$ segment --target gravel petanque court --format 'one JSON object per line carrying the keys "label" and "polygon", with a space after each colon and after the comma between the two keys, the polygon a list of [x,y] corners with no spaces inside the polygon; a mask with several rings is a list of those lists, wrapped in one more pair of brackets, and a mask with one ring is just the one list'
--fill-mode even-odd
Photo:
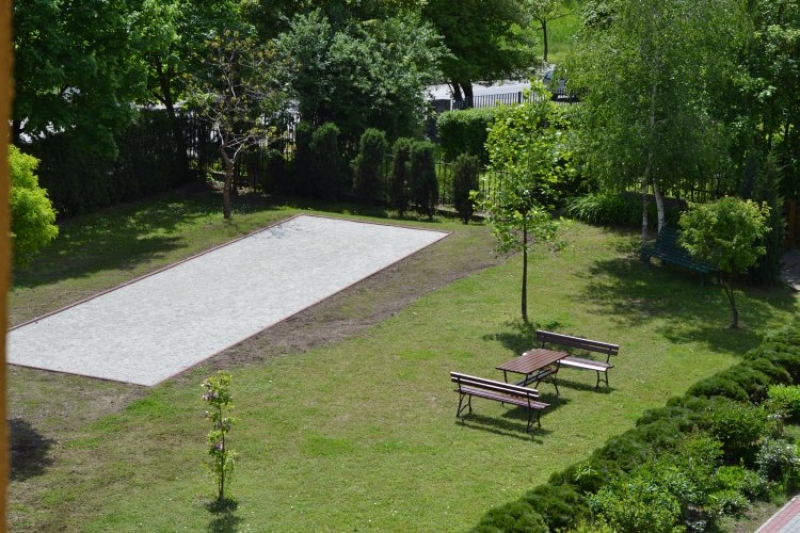
{"label": "gravel petanque court", "polygon": [[11,329],[8,338],[8,363],[147,386],[152,386],[277,323],[447,236],[444,232],[300,215],[54,313]]}

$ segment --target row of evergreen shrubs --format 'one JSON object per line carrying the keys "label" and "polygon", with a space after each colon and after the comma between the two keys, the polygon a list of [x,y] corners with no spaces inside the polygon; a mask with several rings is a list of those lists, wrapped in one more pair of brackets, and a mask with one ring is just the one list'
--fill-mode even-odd
{"label": "row of evergreen shrubs", "polygon": [[533,489],[520,500],[492,509],[472,531],[476,533],[614,532],[619,533],[660,533],[718,531],[721,517],[741,515],[752,501],[782,498],[800,489],[800,457],[797,443],[787,434],[785,424],[800,420],[800,374],[800,326],[790,325],[767,336],[759,347],[747,353],[741,363],[693,385],[684,396],[670,399],[665,407],[645,412],[633,429],[610,439],[587,459],[551,476],[549,482]]}

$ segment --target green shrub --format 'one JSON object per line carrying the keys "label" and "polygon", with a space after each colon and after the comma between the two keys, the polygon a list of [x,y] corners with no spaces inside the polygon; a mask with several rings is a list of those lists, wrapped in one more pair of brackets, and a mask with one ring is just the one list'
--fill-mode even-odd
{"label": "green shrub", "polygon": [[338,195],[347,192],[347,176],[339,142],[339,129],[334,123],[325,123],[315,130],[312,135],[309,147],[312,160],[311,193],[316,197],[328,200],[335,200]]}
{"label": "green shrub", "polygon": [[436,145],[427,141],[418,141],[412,144],[410,152],[411,184],[411,195],[418,210],[432,219],[438,199],[438,181],[436,173],[434,154]]}
{"label": "green shrub", "polygon": [[541,515],[534,510],[529,504],[522,502],[512,502],[490,510],[483,518],[477,527],[471,531],[475,533],[548,533],[549,530]]}
{"label": "green shrub", "polygon": [[410,153],[413,140],[408,138],[401,138],[396,140],[393,147],[392,167],[389,190],[390,206],[398,211],[398,215],[402,217],[409,207],[410,199]]}
{"label": "green shrub", "polygon": [[682,530],[679,526],[682,517],[680,502],[657,478],[654,472],[647,469],[641,469],[631,476],[614,482],[602,488],[595,494],[589,497],[590,506],[595,515],[602,516],[617,533],[676,533]]}
{"label": "green shrub", "polygon": [[[630,227],[640,227],[642,219],[642,205],[641,196],[633,193],[599,193],[566,199],[565,209],[568,216],[591,224],[606,225],[616,225]],[[676,228],[681,208],[681,203],[670,199],[665,207],[665,214],[667,225]],[[648,216],[650,220],[657,220],[657,213],[655,203],[651,201],[648,207]]]}
{"label": "green shrub", "polygon": [[725,463],[732,465],[743,464],[748,467],[754,465],[760,439],[768,432],[768,416],[764,409],[750,404],[733,401],[722,397],[717,397],[709,405],[709,430],[713,436],[720,440],[723,446]]}
{"label": "green shrub", "polygon": [[800,458],[796,444],[785,439],[777,439],[767,438],[762,442],[757,454],[755,461],[759,474],[770,481],[777,482],[781,485],[781,492],[793,492],[798,486],[800,467]]}
{"label": "green shrub", "polygon": [[765,478],[753,471],[737,465],[738,466],[722,466],[718,468],[715,477],[718,491],[734,491],[743,495],[751,501],[765,498],[767,495],[767,486]]}
{"label": "green shrub", "polygon": [[379,130],[370,128],[362,134],[359,144],[359,152],[354,162],[355,193],[362,198],[372,200],[384,200],[386,187],[384,181],[383,166],[388,148],[388,144],[385,133]]}
{"label": "green shrub", "polygon": [[722,378],[727,378],[736,383],[745,391],[751,403],[761,403],[766,399],[768,388],[772,381],[769,376],[753,368],[748,361],[737,365],[721,373]]}
{"label": "green shrub", "polygon": [[722,397],[741,402],[749,402],[749,396],[746,390],[737,382],[721,374],[718,374],[709,378],[699,381],[689,388],[686,394],[693,396],[700,396],[709,398]]}
{"label": "green shrub", "polygon": [[470,191],[477,191],[479,187],[480,164],[479,160],[476,156],[469,154],[460,154],[455,160],[452,167],[453,179],[453,198],[454,206],[464,224],[468,224],[474,212],[475,204]]}
{"label": "green shrub", "polygon": [[767,395],[767,406],[770,411],[782,415],[787,422],[800,422],[800,386],[774,385],[769,388]]}
{"label": "green shrub", "polygon": [[612,461],[617,467],[623,471],[630,471],[650,460],[653,456],[654,452],[650,446],[631,431],[629,431],[621,435],[611,437],[604,446],[596,450],[591,458],[596,459],[601,459]]}
{"label": "green shrub", "polygon": [[437,131],[446,161],[454,161],[461,153],[471,153],[478,157],[482,165],[488,165],[489,161],[488,153],[485,148],[489,126],[494,122],[498,108],[482,108],[480,109],[467,109],[442,113],[437,119]]}
{"label": "green shrub", "polygon": [[758,371],[766,375],[770,378],[772,385],[783,384],[788,384],[792,383],[792,377],[786,369],[775,364],[767,358],[758,358],[756,359],[749,359],[749,366],[753,369]]}
{"label": "green shrub", "polygon": [[575,486],[567,484],[555,485],[548,484],[537,487],[525,495],[522,499],[540,514],[551,531],[558,531],[575,525],[578,520],[590,518],[590,514],[587,499],[579,493]]}

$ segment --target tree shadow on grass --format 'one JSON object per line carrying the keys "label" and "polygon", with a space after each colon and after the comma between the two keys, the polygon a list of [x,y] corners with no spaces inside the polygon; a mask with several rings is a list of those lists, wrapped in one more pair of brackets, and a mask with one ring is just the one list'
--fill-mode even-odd
{"label": "tree shadow on grass", "polygon": [[526,323],[521,320],[515,320],[505,323],[511,331],[484,335],[482,340],[496,340],[500,341],[502,345],[517,355],[521,355],[524,352],[540,346],[540,343],[536,340],[535,335],[536,330],[556,330],[562,326],[561,322],[555,321],[548,323],[538,323],[532,322]]}
{"label": "tree shadow on grass", "polygon": [[215,500],[206,504],[206,509],[214,516],[209,523],[207,530],[210,533],[235,533],[243,519],[236,514],[238,507],[238,502],[230,498],[226,498],[221,500]]}
{"label": "tree shadow on grass", "polygon": [[788,288],[778,287],[767,290],[748,286],[743,283],[736,284],[741,327],[737,330],[730,330],[731,311],[720,286],[707,280],[701,287],[699,275],[686,270],[659,265],[648,267],[636,258],[630,257],[599,261],[586,273],[587,283],[583,292],[573,297],[585,304],[588,300],[598,311],[625,328],[640,327],[657,321],[656,331],[675,344],[700,340],[717,349],[733,353],[744,353],[761,343],[760,327],[774,319],[776,310],[790,315],[797,312],[797,299]]}
{"label": "tree shadow on grass", "polygon": [[15,481],[24,481],[30,478],[44,474],[47,468],[52,465],[53,461],[49,454],[55,441],[45,437],[26,421],[20,418],[13,418],[8,421],[10,460],[10,480]]}

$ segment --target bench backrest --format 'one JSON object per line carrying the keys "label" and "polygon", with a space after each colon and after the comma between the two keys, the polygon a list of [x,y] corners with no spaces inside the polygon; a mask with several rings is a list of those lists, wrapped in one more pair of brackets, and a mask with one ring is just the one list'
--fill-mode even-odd
{"label": "bench backrest", "polygon": [[473,387],[516,396],[520,396],[528,398],[539,398],[538,390],[530,388],[507,383],[469,375],[456,372],[450,372],[451,381],[457,384],[459,387],[464,386]]}
{"label": "bench backrest", "polygon": [[619,349],[619,345],[594,340],[577,337],[541,330],[536,330],[536,339],[542,343],[542,348],[547,343],[555,344],[560,346],[604,354],[608,356],[614,355],[618,355]]}

